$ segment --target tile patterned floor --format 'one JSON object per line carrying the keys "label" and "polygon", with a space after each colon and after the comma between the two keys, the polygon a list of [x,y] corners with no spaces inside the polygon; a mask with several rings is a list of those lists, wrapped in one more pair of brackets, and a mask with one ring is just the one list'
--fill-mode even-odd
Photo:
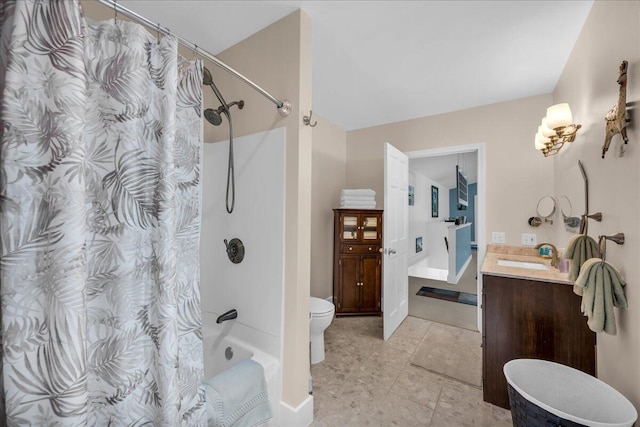
{"label": "tile patterned floor", "polygon": [[[431,328],[436,329],[442,325],[418,318],[409,316],[386,343],[382,338],[382,319],[378,317],[356,317],[336,318],[325,332],[326,359],[320,363],[312,366],[314,405],[314,427],[396,426],[401,427],[422,426],[437,427],[488,426],[493,427],[512,426],[510,412],[482,401],[481,389],[411,364],[410,360]],[[470,352],[469,357],[478,358],[478,352]],[[477,360],[468,365],[478,366]],[[459,358],[458,363],[467,363]]]}

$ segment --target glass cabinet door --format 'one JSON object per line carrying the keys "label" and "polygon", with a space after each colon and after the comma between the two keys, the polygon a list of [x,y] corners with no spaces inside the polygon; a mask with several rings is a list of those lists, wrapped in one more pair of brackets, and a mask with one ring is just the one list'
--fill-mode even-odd
{"label": "glass cabinet door", "polygon": [[342,235],[344,240],[356,240],[358,237],[358,216],[343,216],[343,226]]}
{"label": "glass cabinet door", "polygon": [[363,240],[378,240],[378,217],[374,216],[366,216],[366,214],[363,218]]}

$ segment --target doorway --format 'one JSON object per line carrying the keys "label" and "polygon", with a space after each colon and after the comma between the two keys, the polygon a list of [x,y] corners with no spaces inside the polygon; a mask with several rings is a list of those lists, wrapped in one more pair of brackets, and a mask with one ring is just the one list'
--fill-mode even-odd
{"label": "doorway", "polygon": [[[426,225],[433,230],[427,232],[437,236],[440,228],[446,229],[444,219],[450,220],[459,215],[472,218],[475,238],[475,243],[472,247],[477,248],[473,253],[473,263],[468,266],[473,266],[475,271],[467,271],[464,275],[466,281],[475,279],[475,286],[477,305],[475,316],[475,323],[478,330],[482,330],[482,308],[481,304],[482,286],[482,280],[480,272],[481,264],[484,259],[486,249],[485,214],[485,147],[483,143],[406,152],[410,163],[428,162],[435,160],[438,165],[452,164],[450,175],[457,178],[457,171],[454,165],[460,165],[461,170],[475,174],[477,195],[465,208],[469,205],[473,207],[473,213],[469,214],[472,210],[452,211],[449,216],[449,206],[460,208],[457,191],[451,189],[456,186],[457,182],[452,185],[450,181],[441,185],[425,180],[430,187],[435,187],[432,191],[440,202],[438,210],[433,212],[434,217],[425,218]],[[417,251],[428,245],[427,237],[415,235],[409,237],[410,244],[416,243],[415,259],[424,259],[424,263],[415,265],[426,265],[426,259]],[[460,302],[464,302],[465,297],[470,295],[459,289],[463,292],[457,292],[456,285],[448,285],[443,281],[444,286],[435,286],[441,289],[452,289],[456,292],[440,292],[436,289],[435,293],[446,294],[448,298],[457,293],[456,297],[460,297]],[[423,295],[438,296],[426,288],[418,287]],[[429,252],[434,255],[432,265],[438,264],[438,254],[434,251]],[[438,245],[444,246],[448,241],[441,242],[442,236],[436,238]],[[473,316],[473,311],[469,312],[470,306],[464,308],[468,316]],[[424,188],[418,193],[414,186],[414,191],[420,196],[424,196]],[[434,201],[429,199],[429,210],[433,207]],[[410,286],[411,292],[415,293],[416,286]],[[470,158],[476,159],[473,164],[468,163]],[[456,199],[451,201],[449,195]],[[444,201],[448,206],[442,206]],[[432,271],[437,274],[437,268]],[[413,189],[409,187],[409,193]],[[443,195],[443,189],[447,192]],[[451,304],[449,301],[443,304]],[[469,319],[470,324],[474,323]]]}

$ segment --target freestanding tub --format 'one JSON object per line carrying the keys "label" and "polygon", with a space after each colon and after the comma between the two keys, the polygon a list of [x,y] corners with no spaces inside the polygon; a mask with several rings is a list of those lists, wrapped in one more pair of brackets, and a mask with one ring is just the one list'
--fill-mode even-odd
{"label": "freestanding tub", "polygon": [[503,368],[509,389],[509,396],[514,427],[546,425],[554,425],[572,427],[582,426],[597,427],[631,427],[637,419],[637,412],[633,405],[622,394],[598,379],[576,369],[557,363],[535,359],[516,359],[506,363]]}

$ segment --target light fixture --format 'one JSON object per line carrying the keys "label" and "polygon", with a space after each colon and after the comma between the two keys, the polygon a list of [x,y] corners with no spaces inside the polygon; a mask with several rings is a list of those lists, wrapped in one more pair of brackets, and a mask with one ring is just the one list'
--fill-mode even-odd
{"label": "light fixture", "polygon": [[543,118],[541,123],[535,136],[535,148],[540,151],[547,157],[558,153],[565,143],[574,142],[577,131],[581,128],[580,124],[573,124],[572,114],[568,103],[562,103],[551,106],[547,110],[547,115]]}

